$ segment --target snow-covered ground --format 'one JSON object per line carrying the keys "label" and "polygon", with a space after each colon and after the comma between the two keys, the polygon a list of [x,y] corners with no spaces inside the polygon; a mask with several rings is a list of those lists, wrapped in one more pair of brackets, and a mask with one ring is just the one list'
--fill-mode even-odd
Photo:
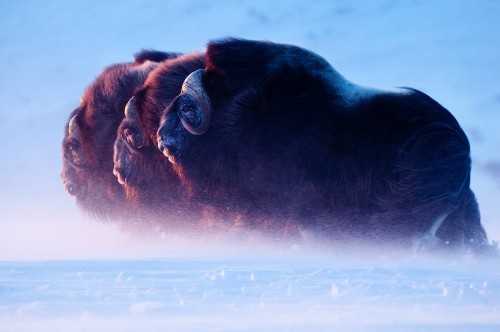
{"label": "snow-covered ground", "polygon": [[[228,36],[270,40],[298,45],[312,50],[328,59],[339,72],[356,83],[382,88],[409,86],[422,90],[440,102],[456,116],[471,139],[473,159],[472,186],[478,197],[484,224],[491,240],[500,240],[500,66],[500,2],[495,0],[467,1],[414,1],[379,0],[360,2],[345,0],[292,1],[140,0],[120,1],[46,0],[0,1],[0,234],[0,331],[113,330],[125,331],[154,330],[216,330],[357,330],[496,331],[500,329],[500,267],[498,262],[479,263],[466,260],[449,264],[409,259],[390,264],[383,259],[371,261],[340,259],[335,252],[295,257],[288,251],[283,257],[260,250],[248,259],[251,248],[242,248],[245,258],[208,255],[200,244],[189,243],[182,246],[142,242],[119,230],[115,225],[85,218],[64,190],[60,179],[62,130],[71,110],[75,108],[86,85],[108,64],[132,60],[132,54],[142,48],[188,52],[202,49],[208,40]],[[144,260],[148,257],[166,257],[154,260]]]}
{"label": "snow-covered ground", "polygon": [[196,259],[85,261],[64,261],[0,263],[0,330],[5,332],[32,331],[272,331],[497,331],[500,324],[500,268],[475,264],[473,271],[465,272],[461,267],[425,262],[398,263],[385,261],[366,263],[296,257],[283,259]]}

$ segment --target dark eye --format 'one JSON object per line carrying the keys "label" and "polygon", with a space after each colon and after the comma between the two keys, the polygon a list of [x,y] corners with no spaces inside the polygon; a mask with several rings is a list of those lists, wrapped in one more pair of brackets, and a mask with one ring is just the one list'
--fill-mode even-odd
{"label": "dark eye", "polygon": [[190,114],[194,112],[194,109],[193,105],[189,104],[182,104],[180,108],[180,111],[185,114],[187,114],[187,116],[191,116]]}
{"label": "dark eye", "polygon": [[124,136],[129,144],[134,148],[139,150],[142,146],[142,135],[137,131],[131,128],[125,128],[123,131]]}
{"label": "dark eye", "polygon": [[201,111],[193,97],[188,94],[183,95],[179,106],[179,110],[178,114],[184,127],[192,133],[196,133],[203,121],[202,111]]}
{"label": "dark eye", "polygon": [[81,151],[81,147],[79,143],[75,142],[70,142],[72,143],[69,143],[65,146],[64,157],[71,162],[77,165],[81,165],[82,164]]}

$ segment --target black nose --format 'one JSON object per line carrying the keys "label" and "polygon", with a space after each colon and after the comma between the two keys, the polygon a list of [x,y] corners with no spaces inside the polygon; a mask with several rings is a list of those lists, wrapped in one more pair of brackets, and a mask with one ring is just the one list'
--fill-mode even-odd
{"label": "black nose", "polygon": [[163,153],[165,148],[165,146],[163,140],[160,138],[157,139],[158,143],[158,149],[161,150],[159,151]]}
{"label": "black nose", "polygon": [[163,123],[162,123],[159,128],[157,132],[157,137],[158,149],[163,153],[166,146],[165,132],[165,128]]}

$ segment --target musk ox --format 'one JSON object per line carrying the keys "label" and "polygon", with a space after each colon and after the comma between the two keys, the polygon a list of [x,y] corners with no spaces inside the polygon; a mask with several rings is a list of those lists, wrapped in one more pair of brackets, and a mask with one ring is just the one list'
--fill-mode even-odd
{"label": "musk ox", "polygon": [[[430,249],[458,252],[469,250],[478,253],[488,249],[487,236],[481,224],[476,200],[470,188],[470,147],[467,137],[452,114],[424,93],[410,88],[386,91],[361,87],[347,80],[321,57],[309,51],[295,46],[235,39],[226,39],[207,44],[205,69],[195,71],[185,79],[181,92],[164,111],[158,133],[158,147],[171,162],[183,184],[193,196],[238,210],[246,214],[272,216],[276,226],[283,220],[294,220],[309,228],[335,239],[350,241],[354,239],[378,244],[387,243],[405,248]],[[154,78],[161,82],[161,74]]]}
{"label": "musk ox", "polygon": [[77,202],[86,213],[103,218],[122,218],[131,215],[131,209],[127,209],[123,188],[117,183],[112,173],[113,167],[113,143],[116,137],[116,131],[123,117],[123,108],[132,95],[135,88],[142,85],[150,71],[162,60],[177,57],[178,53],[167,53],[158,51],[146,50],[137,54],[134,62],[111,65],[103,70],[84,92],[80,105],[71,113],[65,129],[65,135],[62,143],[63,157],[62,179],[68,193],[76,197]]}
{"label": "musk ox", "polygon": [[190,201],[184,193],[177,176],[173,171],[171,165],[157,148],[156,135],[159,124],[161,113],[178,94],[186,77],[192,72],[205,66],[204,55],[194,53],[165,61],[149,74],[148,78],[141,87],[137,89],[125,108],[125,116],[118,128],[116,140],[114,144],[113,172],[119,183],[124,187],[128,202],[132,202],[144,209],[155,213],[171,226],[176,223],[180,225],[189,225],[189,212],[200,212],[195,203]]}

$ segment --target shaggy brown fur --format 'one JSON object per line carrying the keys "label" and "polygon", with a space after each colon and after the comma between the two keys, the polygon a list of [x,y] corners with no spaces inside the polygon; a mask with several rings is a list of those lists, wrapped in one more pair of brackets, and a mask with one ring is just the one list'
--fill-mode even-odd
{"label": "shaggy brown fur", "polygon": [[116,181],[112,173],[113,167],[113,143],[116,137],[116,131],[124,116],[123,109],[137,87],[142,85],[150,71],[159,64],[150,60],[158,61],[179,56],[177,53],[167,53],[147,50],[137,54],[135,62],[111,65],[103,70],[84,92],[80,105],[70,114],[63,141],[63,162],[62,179],[68,193],[76,197],[77,202],[86,213],[102,218],[128,218],[136,213],[126,202],[123,189]]}

